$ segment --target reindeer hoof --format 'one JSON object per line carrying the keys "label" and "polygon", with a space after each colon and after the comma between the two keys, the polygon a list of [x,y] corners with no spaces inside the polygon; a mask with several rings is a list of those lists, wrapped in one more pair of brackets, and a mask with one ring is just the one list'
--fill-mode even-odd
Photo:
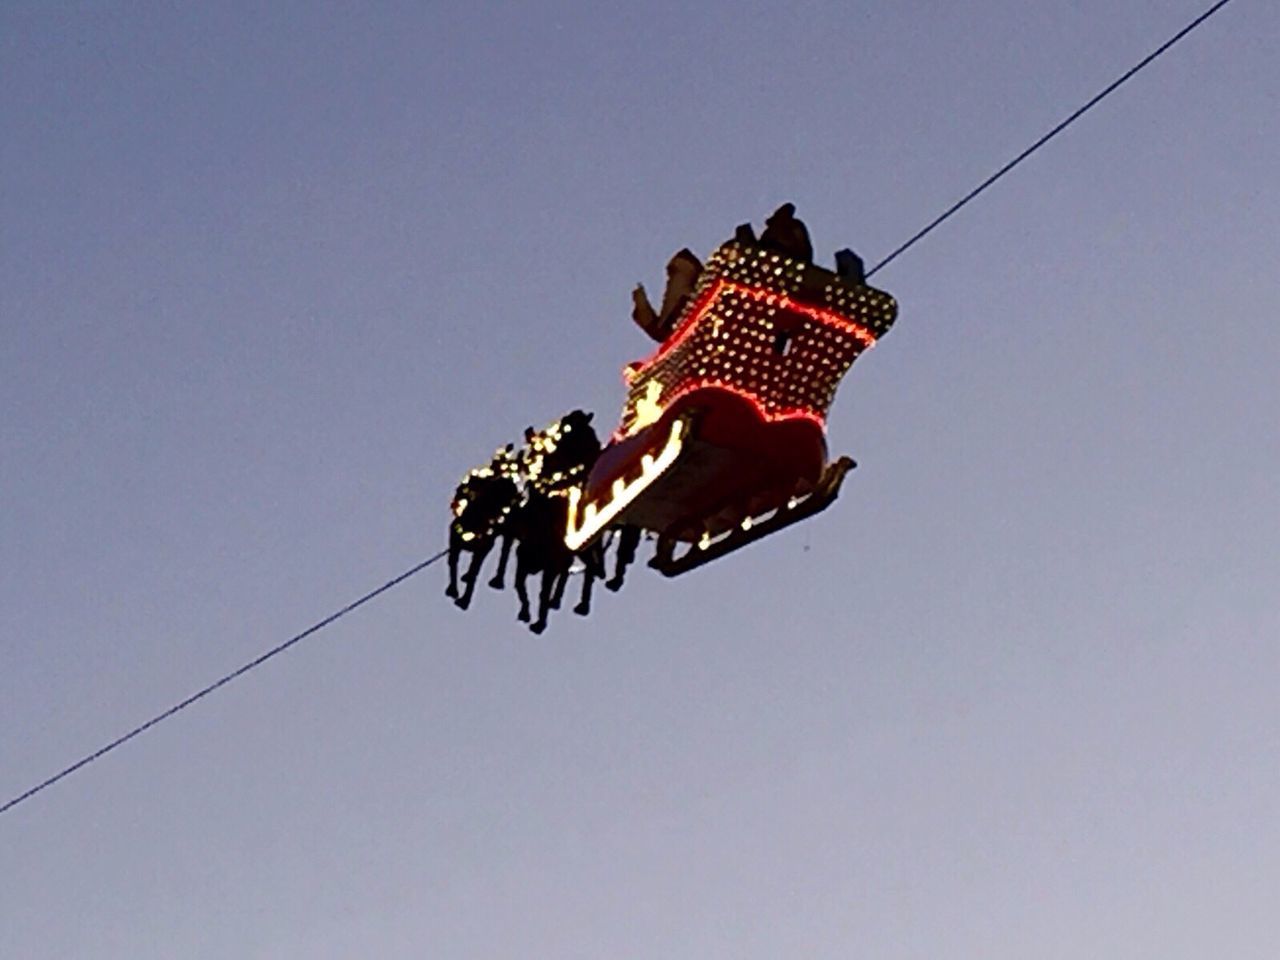
{"label": "reindeer hoof", "polygon": [[590,612],[590,604],[580,603],[573,608],[574,613],[579,616],[587,616]]}
{"label": "reindeer hoof", "polygon": [[462,610],[468,609],[471,601],[471,597],[467,595],[463,595],[463,596],[455,598],[454,602],[457,607]]}
{"label": "reindeer hoof", "polygon": [[547,621],[539,621],[531,624],[529,628],[534,634],[542,634],[545,630],[547,626]]}
{"label": "reindeer hoof", "polygon": [[531,620],[530,614],[528,610],[523,609],[518,612],[518,621],[527,623]]}
{"label": "reindeer hoof", "polygon": [[446,589],[445,593],[446,597],[454,599],[458,598],[458,592],[456,587],[450,584]]}
{"label": "reindeer hoof", "polygon": [[498,577],[493,577],[488,583],[489,587],[499,590],[504,589],[504,583],[502,578]]}
{"label": "reindeer hoof", "polygon": [[604,582],[604,586],[612,592],[618,592],[623,585],[623,578],[616,577]]}

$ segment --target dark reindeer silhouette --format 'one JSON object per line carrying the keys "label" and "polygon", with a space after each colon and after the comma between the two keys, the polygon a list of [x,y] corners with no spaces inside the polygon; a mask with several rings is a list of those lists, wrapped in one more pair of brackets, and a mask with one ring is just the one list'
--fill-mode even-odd
{"label": "dark reindeer silhouette", "polygon": [[[586,616],[590,611],[595,580],[605,578],[606,539],[575,552],[565,545],[569,489],[584,482],[600,453],[601,445],[591,425],[591,415],[577,409],[541,431],[525,430],[525,448],[516,455],[511,444],[497,452],[489,465],[471,471],[455,491],[448,554],[449,582],[446,592],[462,610],[469,608],[481,568],[495,545],[502,542],[498,569],[488,585],[501,590],[513,544],[516,548],[515,588],[520,603],[518,618],[538,634],[546,629],[549,612],[560,608],[575,559],[583,564],[582,591],[573,612]],[[614,576],[604,584],[613,592],[621,588],[627,566],[634,561],[641,534],[639,528],[626,526],[615,529],[606,541],[618,545]],[[533,620],[527,583],[529,575],[540,574],[537,619]],[[463,552],[473,557],[459,585],[458,566]]]}
{"label": "dark reindeer silhouette", "polygon": [[600,452],[600,442],[590,424],[591,415],[577,409],[544,430],[526,432],[527,445],[523,454],[527,484],[525,501],[513,516],[512,527],[517,541],[515,587],[520,604],[518,620],[529,623],[532,618],[526,580],[530,574],[541,574],[537,617],[529,625],[534,633],[545,631],[549,610],[559,608],[573,561],[579,558],[585,565],[582,594],[573,612],[584,616],[589,613],[594,580],[603,575],[602,551],[597,545],[575,554],[565,543],[568,514],[567,490],[573,485],[583,482]]}
{"label": "dark reindeer silhouette", "polygon": [[[502,588],[512,543],[512,515],[520,507],[521,493],[517,482],[519,462],[510,445],[498,452],[488,466],[471,471],[455,491],[452,506],[455,519],[450,523],[448,556],[449,582],[446,593],[461,610],[469,608],[481,567],[498,539],[503,540],[498,569],[489,586]],[[458,562],[463,551],[473,555],[466,573],[462,576],[463,590],[458,592]]]}
{"label": "dark reindeer silhouette", "polygon": [[[642,534],[642,528],[629,524],[613,526],[611,539],[616,539],[617,545],[614,575],[604,584],[611,592],[617,592],[624,584],[626,570],[629,565],[634,562]],[[601,559],[603,563],[603,549]]]}

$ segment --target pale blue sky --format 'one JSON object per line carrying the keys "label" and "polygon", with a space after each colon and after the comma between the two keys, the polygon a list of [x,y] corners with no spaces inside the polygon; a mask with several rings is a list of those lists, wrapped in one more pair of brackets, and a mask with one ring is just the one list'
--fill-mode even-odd
{"label": "pale blue sky", "polygon": [[[1280,416],[1277,237],[1280,226],[1280,6],[1237,0],[1054,144],[875,279],[900,299],[899,325],[846,379],[831,415],[831,449],[861,463],[836,506],[820,519],[675,582],[638,570],[622,595],[602,594],[591,620],[561,616],[541,639],[514,623],[514,597],[485,591],[465,616],[446,603],[438,567],[0,819],[0,956],[19,958],[982,958],[1274,958],[1280,949]],[[524,427],[581,405],[610,425],[623,401],[619,369],[649,347],[627,319],[632,284],[658,285],[667,256],[684,244],[705,253],[739,224],[794,199],[822,258],[849,244],[873,262],[1208,5],[1207,0],[849,4],[384,4],[0,3],[0,797],[7,798],[438,549],[457,477]]]}

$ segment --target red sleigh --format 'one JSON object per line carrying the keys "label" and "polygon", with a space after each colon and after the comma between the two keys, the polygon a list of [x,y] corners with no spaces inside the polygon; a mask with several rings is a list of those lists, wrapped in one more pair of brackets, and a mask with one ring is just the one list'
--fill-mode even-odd
{"label": "red sleigh", "polygon": [[806,263],[736,241],[721,246],[708,261],[697,288],[671,334],[654,355],[623,370],[629,389],[621,423],[583,485],[570,489],[566,544],[575,551],[589,545],[611,527],[630,524],[659,535],[654,567],[669,577],[685,572],[823,510],[833,502],[853,461],[846,457],[829,462],[825,436],[826,416],[840,381],[856,358],[892,326],[897,304],[889,294]]}

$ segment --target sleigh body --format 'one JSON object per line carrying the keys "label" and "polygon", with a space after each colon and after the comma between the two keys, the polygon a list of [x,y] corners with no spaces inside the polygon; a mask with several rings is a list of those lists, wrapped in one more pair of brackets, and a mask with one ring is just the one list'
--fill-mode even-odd
{"label": "sleigh body", "polygon": [[[829,461],[825,436],[827,415],[839,383],[857,358],[891,327],[897,304],[887,293],[754,246],[731,241],[714,252],[670,337],[648,358],[624,369],[629,392],[619,426],[584,484],[569,492],[570,513],[566,541],[575,548],[590,543],[612,525],[632,525],[659,535],[654,567],[671,576],[686,571],[822,510],[835,499],[852,460]],[[690,544],[688,551],[676,557],[676,544]]]}

